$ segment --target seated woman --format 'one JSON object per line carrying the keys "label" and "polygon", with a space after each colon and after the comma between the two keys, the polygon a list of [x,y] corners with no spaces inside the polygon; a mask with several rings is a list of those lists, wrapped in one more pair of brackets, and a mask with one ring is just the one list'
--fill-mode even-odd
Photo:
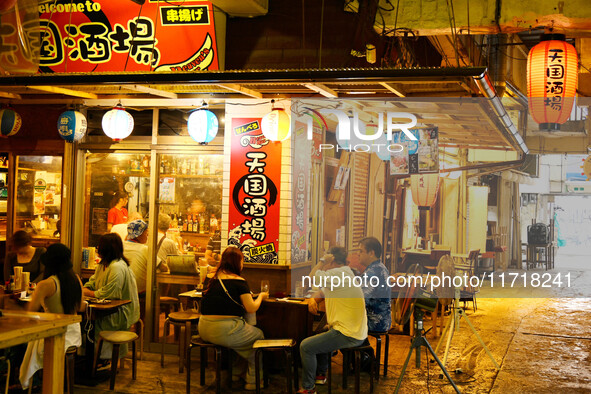
{"label": "seated woman", "polygon": [[28,233],[22,230],[19,230],[14,233],[11,238],[11,242],[13,253],[9,254],[4,265],[4,276],[5,280],[10,279],[10,275],[14,275],[14,267],[18,266],[22,267],[24,272],[30,272],[30,281],[37,283],[43,279],[43,267],[40,261],[41,257],[46,250],[45,248],[41,247],[37,248],[32,246],[32,238]]}
{"label": "seated woman", "polygon": [[246,390],[255,390],[255,352],[252,347],[255,341],[263,338],[262,330],[245,322],[243,315],[247,312],[256,312],[259,308],[262,301],[268,297],[268,292],[260,293],[259,297],[254,301],[247,283],[240,275],[243,267],[243,254],[238,248],[229,247],[223,252],[220,262],[214,275],[209,282],[202,299],[201,309],[202,315],[199,322],[199,333],[202,339],[209,342],[233,349],[248,362],[248,370],[246,376]]}
{"label": "seated woman", "polygon": [[[113,313],[99,319],[95,320],[95,340],[101,331],[110,331],[129,330],[132,325],[139,320],[139,306],[137,286],[135,278],[129,266],[129,262],[123,255],[123,245],[120,237],[115,233],[108,233],[101,236],[98,243],[97,253],[101,261],[97,266],[94,274],[84,286],[83,291],[84,296],[104,299],[121,300],[130,300],[131,303],[121,306]],[[98,356],[102,359],[111,359],[112,349],[112,344],[105,342],[102,347],[102,353]],[[121,346],[119,358],[123,357],[127,352],[127,346]]]}
{"label": "seated woman", "polygon": [[[28,306],[28,311],[38,311],[42,305],[45,312],[64,314],[74,314],[82,308],[82,284],[79,277],[72,270],[71,253],[67,246],[59,243],[48,246],[46,253],[42,255],[41,260],[45,267],[44,274],[45,279],[39,282]],[[20,369],[20,381],[23,388],[27,388],[32,377],[36,371],[43,368],[43,353],[44,345],[43,340],[37,340],[29,343]],[[65,350],[72,346],[81,346],[81,334],[80,323],[68,325],[65,337]]]}

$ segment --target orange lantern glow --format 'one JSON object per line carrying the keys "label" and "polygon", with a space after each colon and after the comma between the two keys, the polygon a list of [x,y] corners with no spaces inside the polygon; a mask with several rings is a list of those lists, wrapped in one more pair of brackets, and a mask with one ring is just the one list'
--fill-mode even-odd
{"label": "orange lantern glow", "polygon": [[529,109],[534,120],[539,123],[541,130],[561,130],[559,125],[566,122],[570,115],[576,94],[578,79],[578,57],[575,48],[565,41],[565,36],[561,34],[546,34],[542,36],[542,41],[531,49],[528,56],[528,67],[527,71],[528,85]]}
{"label": "orange lantern glow", "polygon": [[417,205],[420,210],[428,210],[436,202],[439,186],[439,173],[430,173],[428,174],[414,174],[410,176],[411,186],[411,191],[414,203]]}

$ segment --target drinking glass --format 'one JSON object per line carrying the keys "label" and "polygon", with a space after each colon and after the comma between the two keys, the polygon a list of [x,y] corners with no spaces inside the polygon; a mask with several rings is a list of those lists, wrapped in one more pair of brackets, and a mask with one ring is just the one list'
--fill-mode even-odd
{"label": "drinking glass", "polygon": [[261,280],[261,292],[269,292],[269,280]]}

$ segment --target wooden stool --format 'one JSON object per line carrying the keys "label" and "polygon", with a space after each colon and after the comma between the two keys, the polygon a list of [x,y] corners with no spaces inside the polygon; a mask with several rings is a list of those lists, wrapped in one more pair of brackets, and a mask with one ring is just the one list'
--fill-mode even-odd
{"label": "wooden stool", "polygon": [[[368,352],[371,356],[370,381],[370,393],[373,393],[373,377],[375,369],[375,359],[371,345],[362,344],[361,346],[340,349],[343,355],[342,389],[347,389],[347,381],[350,353],[353,352],[354,356],[355,380],[355,392],[356,394],[360,393],[360,380],[361,358],[361,353]],[[329,360],[329,366],[330,364],[330,358]]]}
{"label": "wooden stool", "polygon": [[161,296],[160,298],[159,296],[160,307],[161,311],[164,311],[165,315],[167,318],[170,313],[178,310],[179,300],[178,298],[174,297],[165,296]]}
{"label": "wooden stool", "polygon": [[143,356],[144,338],[144,324],[141,318],[133,325],[134,326],[134,330],[137,335],[138,333],[139,339],[139,347],[140,353],[139,360],[143,360]]}
{"label": "wooden stool", "polygon": [[99,334],[98,347],[98,351],[96,352],[93,367],[93,376],[96,372],[97,360],[101,352],[103,341],[109,342],[113,344],[111,367],[111,371],[110,390],[114,390],[117,371],[117,366],[119,359],[119,351],[120,345],[132,342],[132,380],[136,379],[137,366],[136,347],[136,342],[139,338],[136,333],[129,331],[101,331]]}
{"label": "wooden stool", "polygon": [[[216,393],[221,393],[221,380],[222,358],[222,352],[225,347],[204,341],[199,335],[196,335],[191,337],[187,350],[186,359],[187,367],[186,390],[187,394],[191,393],[190,392],[191,353],[193,347],[200,347],[200,384],[201,386],[205,385],[205,368],[207,364],[207,348],[213,348],[215,352],[216,366]],[[228,361],[228,386],[231,391],[232,384],[232,350],[228,349],[229,354]]]}
{"label": "wooden stool", "polygon": [[375,369],[376,379],[379,383],[381,351],[382,343],[382,336],[385,336],[386,342],[385,340],[384,357],[384,370],[383,372],[384,376],[387,376],[388,368],[389,346],[389,342],[390,340],[388,332],[381,332],[369,331],[367,335],[374,337],[376,340],[376,351],[375,355],[376,361],[376,367]]}
{"label": "wooden stool", "polygon": [[[259,357],[261,351],[283,351],[285,356],[286,366],[287,390],[289,394],[292,394],[292,389],[291,368],[294,367],[295,386],[297,392],[298,386],[298,369],[294,362],[296,356],[295,351],[296,342],[292,339],[271,339],[267,340],[257,340],[253,345],[253,349],[255,349],[255,366],[256,388],[257,394],[260,394],[260,388]],[[268,374],[267,370],[263,365],[264,382],[264,386],[268,388]]]}
{"label": "wooden stool", "polygon": [[189,311],[184,311],[180,312],[172,312],[166,319],[164,324],[163,337],[161,351],[161,366],[164,367],[164,348],[168,334],[170,324],[180,327],[179,350],[179,373],[182,373],[184,369],[184,356],[191,340],[191,331],[192,323],[197,323],[201,315],[197,313]]}
{"label": "wooden stool", "polygon": [[[75,360],[75,356],[77,352],[77,346],[71,346],[66,350],[65,357],[65,381],[66,381],[64,386],[69,394],[72,394],[74,391],[74,380]],[[8,392],[8,377],[10,374],[10,365],[9,360],[6,360],[8,364],[8,370],[6,392]],[[32,386],[33,378],[32,376],[29,383],[28,394],[32,393]]]}

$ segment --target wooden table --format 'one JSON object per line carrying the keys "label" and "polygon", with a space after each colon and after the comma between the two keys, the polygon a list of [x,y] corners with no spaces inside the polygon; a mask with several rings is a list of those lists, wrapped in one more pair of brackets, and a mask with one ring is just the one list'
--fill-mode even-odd
{"label": "wooden table", "polygon": [[[262,330],[266,339],[291,338],[299,342],[313,334],[313,326],[314,316],[308,312],[308,305],[295,300],[286,301],[270,298],[262,302],[261,306],[257,312],[257,322],[256,326]],[[180,298],[199,300],[202,296],[202,291],[190,291],[178,294]]]}
{"label": "wooden table", "polygon": [[82,318],[77,315],[8,311],[4,310],[3,315],[0,319],[0,348],[5,348],[44,338],[43,393],[63,393],[65,346],[65,333],[68,325],[80,322]]}
{"label": "wooden table", "polygon": [[86,316],[87,320],[91,321],[92,325],[88,333],[85,333],[86,348],[85,359],[85,368],[89,377],[92,372],[92,368],[94,359],[95,348],[93,343],[95,335],[95,326],[94,321],[98,319],[109,315],[116,312],[120,306],[132,303],[130,300],[110,300],[110,303],[102,304],[88,303]]}

